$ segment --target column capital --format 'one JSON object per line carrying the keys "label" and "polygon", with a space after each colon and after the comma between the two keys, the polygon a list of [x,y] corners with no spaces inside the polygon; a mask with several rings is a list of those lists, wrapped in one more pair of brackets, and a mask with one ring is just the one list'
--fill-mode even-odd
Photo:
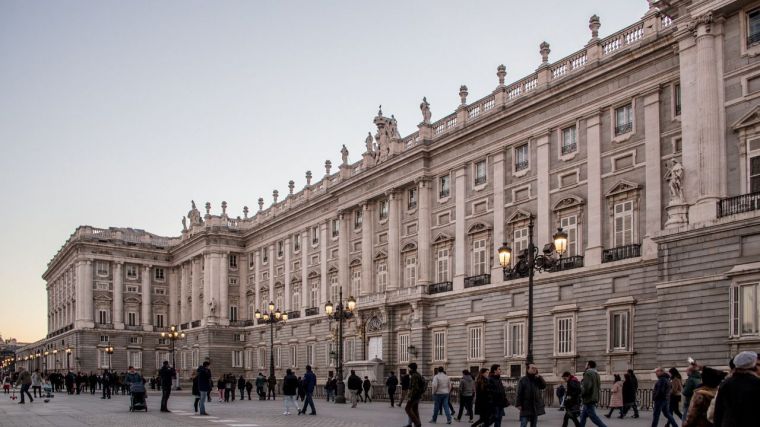
{"label": "column capital", "polygon": [[400,190],[397,188],[391,188],[385,192],[386,197],[387,197],[390,199],[396,199],[400,193]]}
{"label": "column capital", "polygon": [[370,200],[365,200],[359,203],[363,211],[367,211],[371,210],[372,204]]}
{"label": "column capital", "polygon": [[421,187],[423,187],[428,184],[432,181],[432,177],[428,176],[429,175],[425,175],[415,178],[414,182]]}

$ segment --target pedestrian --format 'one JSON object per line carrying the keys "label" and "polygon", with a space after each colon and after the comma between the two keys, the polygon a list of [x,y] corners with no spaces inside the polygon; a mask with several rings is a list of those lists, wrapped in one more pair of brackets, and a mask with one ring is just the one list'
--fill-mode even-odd
{"label": "pedestrian", "polygon": [[421,427],[421,422],[419,414],[419,403],[425,390],[426,386],[424,378],[417,372],[417,364],[413,362],[408,365],[410,371],[409,378],[409,386],[408,399],[405,410],[409,418],[409,423],[404,427]]}
{"label": "pedestrian", "polygon": [[267,395],[267,400],[269,400],[270,395],[272,400],[277,400],[275,399],[276,395],[275,390],[277,385],[277,381],[275,376],[273,372],[268,378],[267,381],[268,390]]}
{"label": "pedestrian", "polygon": [[431,391],[434,401],[434,406],[432,418],[429,422],[434,423],[436,422],[439,411],[442,407],[447,419],[447,423],[450,424],[452,419],[452,415],[448,404],[451,384],[449,377],[446,374],[443,367],[439,367],[432,380]]}
{"label": "pedestrian", "polygon": [[[488,392],[492,409],[491,415],[489,420],[493,423],[494,427],[501,427],[502,418],[505,414],[505,409],[509,404],[506,395],[506,391],[500,377],[501,373],[500,365],[496,364],[491,366],[488,379]],[[534,368],[531,372],[537,377],[530,380],[538,382],[534,385],[542,389],[545,388],[545,381],[539,376],[537,376],[538,372],[534,365],[530,365]],[[541,414],[543,414],[543,400],[540,401]],[[523,420],[521,415],[521,427],[524,427]],[[538,412],[538,406],[534,409]],[[524,388],[524,393],[528,392]]]}
{"label": "pedestrian", "polygon": [[555,393],[558,399],[559,405],[558,411],[564,411],[564,398],[566,394],[566,389],[564,385],[560,383]]}
{"label": "pedestrian", "polygon": [[90,390],[91,395],[94,395],[96,391],[98,384],[98,379],[94,372],[91,372],[88,378]]}
{"label": "pedestrian", "polygon": [[216,384],[219,395],[219,401],[220,403],[224,402],[225,392],[226,382],[223,376],[220,376]]}
{"label": "pedestrian", "polygon": [[683,413],[685,414],[689,411],[690,402],[695,391],[702,383],[702,379],[700,371],[697,365],[690,365],[687,369],[687,378],[685,382],[684,381],[682,396],[683,394]]}
{"label": "pedestrian", "polygon": [[243,375],[241,374],[238,379],[237,382],[237,387],[239,391],[240,401],[244,400],[245,396],[245,389],[246,381]]}
{"label": "pedestrian", "polygon": [[371,383],[367,376],[365,376],[363,381],[362,386],[364,393],[364,402],[371,402],[370,393],[369,393],[372,387]]}
{"label": "pedestrian", "polygon": [[9,394],[10,392],[11,383],[11,379],[10,375],[5,375],[3,379],[3,388],[4,394]]}
{"label": "pedestrian", "polygon": [[133,366],[129,366],[128,369],[128,373],[125,378],[125,384],[129,387],[131,388],[132,384],[142,384],[144,381],[140,375],[136,372]]}
{"label": "pedestrian", "polygon": [[35,369],[31,375],[31,379],[32,383],[31,382],[32,393],[34,397],[42,397],[42,392],[41,388],[42,384],[42,379],[40,374],[39,369]]}
{"label": "pedestrian", "polygon": [[[517,395],[515,403],[516,408],[520,411],[520,426],[524,427],[529,424],[533,427],[537,427],[538,416],[545,415],[545,407],[543,399],[542,392],[546,387],[546,381],[539,375],[537,366],[532,363],[528,364],[527,374],[519,380],[517,390]],[[494,426],[499,427],[501,424],[501,418],[495,413],[494,422]]]}
{"label": "pedestrian", "polygon": [[22,367],[19,367],[18,373],[18,377],[16,382],[16,386],[21,385],[20,400],[17,404],[25,404],[24,398],[26,394],[29,398],[29,402],[32,403],[34,400],[32,396],[29,392],[32,382],[30,373]]}
{"label": "pedestrian", "polygon": [[193,405],[194,409],[194,413],[198,413],[198,408],[201,397],[199,389],[198,372],[194,371],[191,375],[191,380],[192,384],[191,389],[191,394],[194,398],[194,403]]}
{"label": "pedestrian", "polygon": [[484,426],[488,426],[490,422],[492,407],[489,390],[488,389],[488,374],[489,370],[486,368],[481,368],[474,382],[475,388],[475,405],[474,412],[479,418],[472,425],[472,427]]}
{"label": "pedestrian", "polygon": [[231,396],[234,402],[234,389],[235,377],[230,374],[226,374],[224,381],[224,401],[228,403],[230,400]]}
{"label": "pedestrian", "polygon": [[198,381],[198,388],[200,397],[199,406],[200,415],[209,415],[205,409],[205,403],[211,391],[212,386],[211,371],[209,367],[211,362],[205,360],[202,365],[197,369]]}
{"label": "pedestrian", "polygon": [[459,422],[465,409],[470,423],[473,423],[473,407],[472,407],[474,391],[475,391],[474,384],[474,380],[467,369],[462,371],[462,377],[459,383],[459,408],[456,420]]}
{"label": "pedestrian", "polygon": [[356,375],[354,370],[351,370],[348,379],[347,383],[347,387],[350,393],[351,408],[356,408],[361,391],[362,387],[362,382],[360,377]]}
{"label": "pedestrian", "polygon": [[385,383],[390,402],[390,406],[394,408],[394,400],[396,389],[398,385],[398,380],[393,371],[391,371],[388,378],[387,378]]}
{"label": "pedestrian", "polygon": [[[625,372],[624,377],[622,390],[623,402],[623,408],[619,417],[621,419],[625,417],[629,409],[636,406],[636,395],[635,386],[633,381],[629,372]],[[634,417],[635,419],[637,416],[637,411]]]}
{"label": "pedestrian", "polygon": [[300,399],[301,402],[305,401],[305,397],[306,393],[305,389],[305,385],[301,377],[297,377],[298,385],[297,390],[298,394],[297,395],[297,399]]}
{"label": "pedestrian", "polygon": [[398,405],[400,408],[402,404],[407,397],[410,387],[410,375],[405,371],[403,371],[400,376],[401,394]]}
{"label": "pedestrian", "polygon": [[171,389],[174,378],[176,378],[176,372],[174,368],[170,366],[168,361],[164,361],[162,366],[159,372],[159,376],[162,393],[161,404],[160,412],[170,412],[167,406],[171,391]]}
{"label": "pedestrian", "polygon": [[[69,370],[65,378],[65,384],[67,391],[68,394],[71,395],[74,393],[74,387],[75,377],[74,373],[70,370]],[[102,377],[101,379],[101,385],[102,383]]]}
{"label": "pedestrian", "polygon": [[313,393],[316,387],[317,380],[316,379],[316,375],[314,374],[310,365],[306,365],[306,372],[303,377],[303,380],[306,393],[305,399],[303,405],[303,407],[299,413],[299,414],[305,414],[308,406],[312,409],[309,415],[317,415],[313,399]]}
{"label": "pedestrian", "polygon": [[[108,369],[104,369],[102,376],[102,395],[101,399],[111,399],[111,386],[113,382],[113,376]],[[79,394],[79,386],[77,386],[77,394]]]}
{"label": "pedestrian", "polygon": [[265,389],[266,383],[266,379],[262,373],[260,372],[257,377],[255,382],[256,388],[256,392],[259,397],[259,400],[265,400],[266,396]]}
{"label": "pedestrian", "polygon": [[[707,418],[707,412],[709,407],[717,392],[719,386],[725,375],[725,373],[709,367],[704,367],[699,377],[701,384],[690,396],[690,404],[683,420],[682,427],[713,427],[713,424]],[[699,370],[695,366],[693,370]]]}
{"label": "pedestrian", "polygon": [[569,372],[565,371],[562,375],[563,380],[566,382],[566,391],[563,403],[565,410],[562,427],[568,427],[568,421],[572,421],[575,427],[579,427],[580,423],[578,418],[581,408],[581,385],[579,380]]}
{"label": "pedestrian", "polygon": [[335,401],[335,394],[337,386],[337,382],[333,376],[333,372],[329,372],[328,375],[328,379],[327,379],[324,387],[326,395],[326,402]]}
{"label": "pedestrian", "polygon": [[668,372],[669,372],[671,379],[671,391],[669,407],[672,413],[682,420],[683,419],[683,415],[680,410],[680,406],[681,396],[683,389],[683,385],[682,378],[679,371],[675,367],[671,367]]}
{"label": "pedestrian", "polygon": [[619,375],[620,374],[614,374],[614,379],[611,390],[611,397],[609,405],[609,412],[605,416],[609,419],[616,408],[619,412],[619,418],[623,418],[623,409],[624,405],[623,392],[623,383]]}
{"label": "pedestrian", "polygon": [[301,413],[295,400],[298,387],[298,380],[291,369],[287,368],[285,377],[283,379],[283,384],[282,391],[284,398],[284,410],[283,415],[291,415],[290,409],[291,405],[299,414]]}
{"label": "pedestrian", "polygon": [[245,389],[247,393],[248,398],[249,402],[251,399],[251,392],[253,389],[253,384],[250,380],[246,380],[245,385]]}
{"label": "pedestrian", "polygon": [[733,374],[720,385],[715,400],[714,423],[715,427],[748,427],[757,425],[757,406],[760,401],[760,366],[757,353],[750,351],[743,351],[736,355],[733,360],[735,367]]}
{"label": "pedestrian", "polygon": [[579,422],[581,427],[585,427],[586,419],[589,418],[596,425],[600,427],[606,427],[606,424],[600,419],[596,413],[596,406],[599,402],[600,388],[601,388],[599,375],[596,369],[596,363],[592,360],[588,360],[586,366],[581,384],[581,392],[582,408]]}
{"label": "pedestrian", "polygon": [[668,422],[666,425],[670,424],[677,426],[676,422],[670,410],[670,398],[672,386],[671,387],[670,375],[660,367],[655,369],[655,373],[658,379],[654,386],[653,393],[653,412],[652,427],[657,427],[659,421],[660,413],[664,416]]}

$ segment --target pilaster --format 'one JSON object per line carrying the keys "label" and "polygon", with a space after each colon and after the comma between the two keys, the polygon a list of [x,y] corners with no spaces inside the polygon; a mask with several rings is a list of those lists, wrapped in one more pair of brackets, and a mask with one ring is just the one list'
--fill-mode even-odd
{"label": "pilaster", "polygon": [[253,282],[254,290],[254,302],[255,310],[260,309],[261,305],[260,294],[260,289],[262,285],[261,280],[261,251],[256,251],[254,254],[254,284]]}
{"label": "pilaster", "polygon": [[504,199],[504,153],[500,151],[492,156],[493,173],[493,246],[491,251],[492,255],[491,283],[499,283],[503,282],[502,268],[499,263],[498,250],[504,241],[504,226],[505,222],[504,207],[505,202]]}
{"label": "pilaster", "polygon": [[93,265],[92,260],[86,260],[84,268],[84,298],[83,302],[84,308],[84,320],[92,327],[94,327],[94,318],[93,295]]}
{"label": "pilaster", "polygon": [[191,317],[190,321],[194,321],[199,320],[203,317],[204,311],[201,305],[201,301],[200,297],[202,284],[202,278],[201,263],[204,259],[197,257],[191,260],[192,277],[191,278],[191,297],[192,301],[191,310]]}
{"label": "pilaster", "polygon": [[169,284],[169,325],[175,325],[179,323],[179,309],[178,300],[179,296],[178,275],[177,268],[168,268],[169,278],[168,276]]}
{"label": "pilaster", "polygon": [[301,284],[302,288],[301,297],[301,316],[305,317],[305,309],[309,307],[310,286],[308,282],[308,248],[310,244],[308,239],[309,235],[308,230],[301,232],[301,279],[302,277]]}
{"label": "pilaster", "polygon": [[238,320],[250,320],[248,314],[248,298],[247,294],[248,286],[248,280],[250,275],[249,270],[249,263],[248,254],[239,254],[239,273],[240,271],[238,282]]}
{"label": "pilaster", "polygon": [[642,258],[647,259],[657,259],[657,244],[652,241],[651,237],[661,230],[662,204],[662,178],[660,130],[659,88],[655,91],[644,95],[644,117],[645,139],[646,167],[645,195],[646,199],[645,226],[646,231],[642,243]]}
{"label": "pilaster", "polygon": [[364,201],[361,206],[362,212],[362,270],[361,295],[367,295],[374,292],[374,288],[373,279],[374,279],[373,268],[374,263],[373,256],[373,237],[374,217],[371,203]]}
{"label": "pilaster", "polygon": [[329,294],[327,280],[327,232],[328,224],[325,222],[319,224],[320,240],[320,302],[323,303],[328,301],[328,296]]}
{"label": "pilaster", "polygon": [[541,248],[545,243],[552,241],[550,239],[551,232],[550,221],[551,210],[550,205],[550,175],[549,171],[550,167],[550,152],[549,135],[545,134],[536,139],[537,151],[537,168],[536,172],[537,184],[537,207],[536,220],[537,230],[536,241]]}
{"label": "pilaster", "polygon": [[388,268],[389,278],[387,288],[389,290],[399,289],[401,282],[400,247],[400,197],[398,190],[391,190],[388,195],[389,203],[388,236]]}
{"label": "pilaster", "polygon": [[347,216],[345,211],[339,211],[338,214],[339,227],[338,244],[338,265],[339,283],[343,291],[344,295],[349,296],[352,294],[350,283],[351,283],[349,264],[350,260],[349,259],[350,231],[348,227],[348,223]]}
{"label": "pilaster", "polygon": [[122,271],[123,263],[120,261],[114,262],[113,281],[113,306],[112,321],[115,329],[119,330],[124,328],[124,319],[123,288],[123,269]]}
{"label": "pilaster", "polygon": [[584,254],[584,265],[589,266],[601,264],[601,256],[603,249],[602,237],[604,216],[602,211],[603,207],[602,201],[603,193],[601,179],[601,118],[599,114],[586,118],[588,152],[587,157],[587,168],[588,172],[587,185],[588,192],[587,196],[588,204],[588,245]]}
{"label": "pilaster", "polygon": [[465,206],[466,184],[466,166],[463,166],[455,171],[455,231],[454,254],[454,267],[453,287],[455,291],[464,290],[465,264],[465,246],[466,242],[465,235]]}
{"label": "pilaster", "polygon": [[219,255],[217,263],[219,270],[219,307],[217,315],[220,318],[223,325],[229,323],[229,257],[228,253],[223,253]]}
{"label": "pilaster", "polygon": [[[270,244],[267,249],[269,254],[268,256],[269,262],[269,276],[268,281],[269,295],[270,301],[268,302],[273,302],[275,299],[275,279],[274,281],[275,273],[274,263],[275,264],[274,244]],[[277,307],[278,309],[282,309],[281,307]]]}
{"label": "pilaster", "polygon": [[142,280],[141,284],[142,298],[142,303],[141,324],[144,331],[153,331],[152,318],[152,293],[150,273],[151,269],[151,265],[144,265],[142,269]]}
{"label": "pilaster", "polygon": [[291,299],[291,269],[290,238],[288,237],[283,241],[284,253],[284,311],[291,311],[293,307]]}
{"label": "pilaster", "polygon": [[431,181],[429,177],[422,177],[418,182],[418,229],[417,233],[418,241],[418,260],[419,270],[417,283],[421,285],[427,285],[431,283],[431,262],[432,262],[431,249]]}

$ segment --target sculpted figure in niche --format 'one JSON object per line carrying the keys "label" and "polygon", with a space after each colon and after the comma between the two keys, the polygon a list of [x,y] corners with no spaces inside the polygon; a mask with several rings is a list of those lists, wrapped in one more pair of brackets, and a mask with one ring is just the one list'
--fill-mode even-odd
{"label": "sculpted figure in niche", "polygon": [[423,117],[423,123],[426,124],[430,124],[431,117],[430,104],[427,102],[426,97],[423,97],[423,101],[420,105],[421,112]]}
{"label": "sculpted figure in niche", "polygon": [[672,202],[683,202],[683,194],[682,183],[684,170],[680,162],[676,158],[671,159],[670,166],[664,178],[669,182],[670,197]]}

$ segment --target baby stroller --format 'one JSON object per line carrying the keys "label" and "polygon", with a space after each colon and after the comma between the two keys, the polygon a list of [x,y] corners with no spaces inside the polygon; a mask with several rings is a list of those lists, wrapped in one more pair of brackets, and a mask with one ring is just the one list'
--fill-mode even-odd
{"label": "baby stroller", "polygon": [[140,410],[148,411],[146,400],[146,390],[144,384],[132,383],[130,389],[130,411],[132,412]]}
{"label": "baby stroller", "polygon": [[54,397],[53,392],[52,394],[53,389],[51,384],[49,383],[51,382],[45,382],[42,387],[44,394],[44,402],[47,403],[51,400],[50,399]]}

